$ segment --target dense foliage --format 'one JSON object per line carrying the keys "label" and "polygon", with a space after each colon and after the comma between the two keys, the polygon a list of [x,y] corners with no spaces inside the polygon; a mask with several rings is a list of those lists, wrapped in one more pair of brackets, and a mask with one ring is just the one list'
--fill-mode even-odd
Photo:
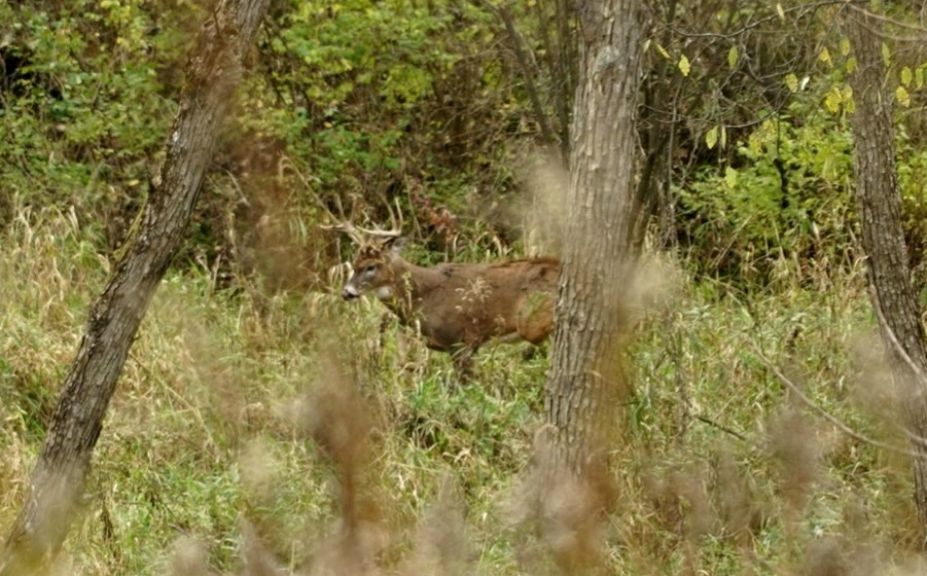
{"label": "dense foliage", "polygon": [[[228,274],[267,266],[267,253],[299,265],[283,285],[311,286],[338,255],[317,249],[334,241],[314,228],[328,213],[385,224],[397,207],[405,216],[406,227],[430,248],[452,253],[467,245],[475,254],[517,241],[522,222],[505,209],[530,182],[532,145],[553,145],[565,138],[569,93],[575,38],[572,23],[560,24],[561,4],[547,0],[516,8],[473,2],[357,2],[277,2],[263,31],[224,151],[207,185],[189,258]],[[852,258],[854,220],[848,202],[851,171],[846,117],[852,97],[846,84],[847,47],[840,33],[826,27],[834,7],[747,7],[736,12],[670,3],[655,5],[640,130],[645,154],[641,188],[665,242],[682,244],[701,273],[751,283],[767,284],[774,276],[775,261],[802,259],[803,265],[845,266]],[[2,114],[5,139],[0,148],[3,189],[0,222],[8,223],[23,207],[74,209],[80,221],[91,223],[103,251],[116,249],[145,199],[147,182],[158,172],[160,145],[172,116],[188,42],[205,10],[192,2],[79,1],[2,4]],[[922,127],[916,115],[903,113],[916,104],[924,75],[917,51],[902,45],[892,72],[902,110],[899,126],[900,159],[912,244],[919,254],[923,242]],[[281,279],[283,264],[260,270]],[[796,38],[786,41],[780,31],[791,26]],[[557,152],[544,157],[557,164]]]}

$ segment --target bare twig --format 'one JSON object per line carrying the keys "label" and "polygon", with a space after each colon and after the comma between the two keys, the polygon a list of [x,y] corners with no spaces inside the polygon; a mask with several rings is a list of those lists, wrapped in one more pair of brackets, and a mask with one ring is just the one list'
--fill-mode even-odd
{"label": "bare twig", "polygon": [[[674,27],[671,29],[677,34],[686,38],[697,38],[728,39],[735,38],[766,23],[774,20],[780,17],[777,12],[748,23],[734,31],[726,33],[717,33],[705,32],[701,33],[687,32]],[[789,7],[782,10],[782,14],[790,14],[796,12],[803,12],[814,11],[820,8],[831,5],[849,5],[855,2],[861,2],[864,0],[821,0],[821,1]]]}
{"label": "bare twig", "polygon": [[907,23],[885,15],[872,12],[861,6],[850,4],[848,4],[848,7],[867,16],[898,27],[914,31],[923,34],[927,34],[927,28],[918,25]]}
{"label": "bare twig", "polygon": [[525,47],[525,42],[515,26],[512,15],[506,5],[496,6],[488,0],[469,0],[475,5],[494,15],[501,21],[510,41],[512,50],[519,68],[521,72],[533,111],[544,141],[549,144],[555,143],[557,139],[551,128],[542,104],[537,86],[534,80],[535,72],[532,68],[530,56]]}
{"label": "bare twig", "polygon": [[[877,293],[870,283],[869,289],[873,303],[873,308],[878,316],[880,325],[884,333],[887,337],[893,348],[913,373],[916,378],[918,386],[917,391],[919,395],[923,395],[925,388],[927,388],[927,376],[924,372],[904,349],[893,330],[887,321],[881,308],[881,302]],[[920,435],[913,432],[906,427],[900,425],[898,426],[907,437],[911,441],[927,447],[927,439]]]}
{"label": "bare twig", "polygon": [[843,433],[859,441],[887,451],[917,459],[927,459],[927,454],[922,454],[909,449],[875,439],[855,430],[822,407],[809,397],[790,379],[765,356],[752,342],[750,347],[766,368],[772,372],[796,397]]}
{"label": "bare twig", "polygon": [[694,417],[698,420],[732,436],[742,441],[747,441],[748,439],[745,435],[739,432],[717,422],[701,414],[694,414]]}

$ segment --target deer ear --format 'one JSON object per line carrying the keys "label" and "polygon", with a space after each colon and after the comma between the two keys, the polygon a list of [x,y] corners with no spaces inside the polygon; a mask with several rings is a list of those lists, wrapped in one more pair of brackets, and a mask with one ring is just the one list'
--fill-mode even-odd
{"label": "deer ear", "polygon": [[407,238],[403,236],[398,236],[387,239],[383,246],[389,250],[392,255],[396,255],[398,256],[406,244]]}

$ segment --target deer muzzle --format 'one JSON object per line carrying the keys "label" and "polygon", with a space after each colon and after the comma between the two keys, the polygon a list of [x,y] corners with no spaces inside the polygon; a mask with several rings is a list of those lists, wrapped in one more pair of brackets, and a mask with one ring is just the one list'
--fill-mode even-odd
{"label": "deer muzzle", "polygon": [[346,284],[342,291],[342,298],[345,300],[352,300],[358,298],[360,294],[355,287],[351,284]]}

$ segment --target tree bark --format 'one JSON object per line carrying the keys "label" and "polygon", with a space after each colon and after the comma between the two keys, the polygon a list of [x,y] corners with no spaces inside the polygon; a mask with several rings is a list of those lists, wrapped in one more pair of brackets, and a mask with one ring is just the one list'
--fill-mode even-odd
{"label": "tree bark", "polygon": [[[880,21],[866,12],[848,6],[845,24],[857,63],[857,69],[850,79],[855,107],[852,124],[854,143],[856,199],[860,216],[863,247],[868,257],[868,276],[873,304],[879,316],[882,339],[891,362],[906,422],[910,432],[918,438],[927,438],[927,387],[923,375],[927,373],[927,348],[917,300],[910,273],[901,219],[901,199],[895,165],[891,92],[886,89],[886,76],[881,47]],[[912,444],[915,487],[915,499],[922,535],[927,534],[927,444],[914,440]]]}
{"label": "tree bark", "polygon": [[551,369],[546,388],[546,421],[554,434],[557,459],[574,471],[582,472],[592,461],[611,421],[614,408],[612,396],[621,386],[619,339],[625,331],[621,292],[628,287],[635,257],[631,246],[640,204],[634,200],[637,141],[635,126],[641,52],[645,20],[642,4],[637,0],[604,0],[582,4],[579,13],[581,41],[580,76],[575,96],[571,132],[570,183]]}
{"label": "tree bark", "polygon": [[32,573],[48,562],[59,550],[78,511],[92,455],[111,396],[139,326],[155,290],[181,244],[207,168],[212,158],[221,122],[227,114],[233,90],[239,79],[243,55],[251,45],[269,0],[220,0],[201,29],[196,50],[189,61],[178,114],[168,139],[160,183],[150,185],[149,200],[137,228],[104,291],[92,306],[82,341],[67,376],[45,440],[30,480],[26,501],[10,532],[0,559],[0,576]]}

